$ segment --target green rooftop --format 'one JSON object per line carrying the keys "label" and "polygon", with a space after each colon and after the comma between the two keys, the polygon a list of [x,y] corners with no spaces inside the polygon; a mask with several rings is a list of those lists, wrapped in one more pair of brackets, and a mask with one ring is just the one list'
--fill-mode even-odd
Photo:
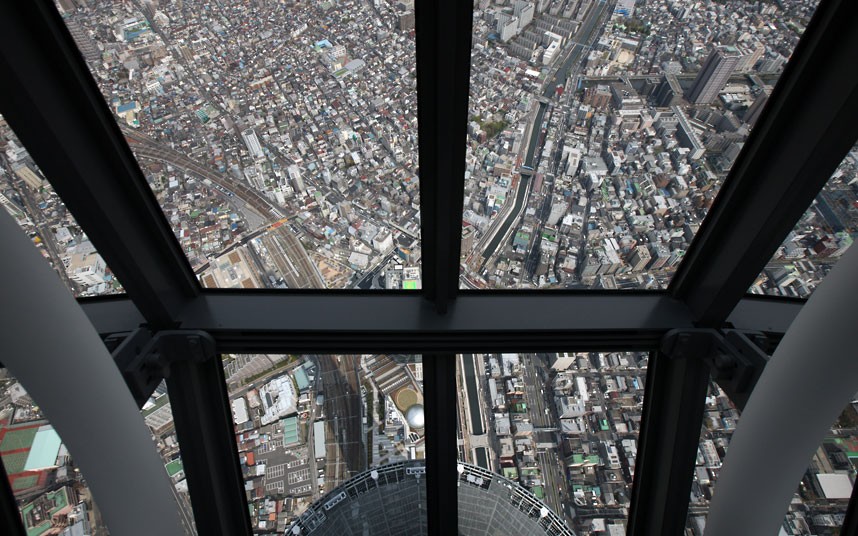
{"label": "green rooftop", "polygon": [[[51,520],[52,516],[69,505],[67,492],[67,488],[60,488],[62,489],[47,493],[22,508],[21,512],[24,523],[27,536],[38,536],[48,531],[52,527]],[[42,513],[47,515],[41,515],[37,521],[34,514],[38,507],[47,503],[47,512],[42,511]]]}
{"label": "green rooftop", "polygon": [[598,455],[590,455],[585,457],[583,454],[574,454],[571,456],[572,464],[583,464],[587,463],[589,464],[598,465],[600,462]]}
{"label": "green rooftop", "polygon": [[30,447],[35,437],[39,427],[31,425],[25,428],[12,428],[8,429],[0,442],[0,452],[6,452],[21,449],[25,449]]}
{"label": "green rooftop", "polygon": [[165,467],[169,476],[172,477],[179,473],[179,472],[183,471],[183,465],[181,459],[176,459],[166,464]]}
{"label": "green rooftop", "polygon": [[294,416],[285,418],[282,422],[284,427],[283,434],[283,442],[284,446],[293,445],[299,443],[298,418]]}
{"label": "green rooftop", "polygon": [[303,367],[299,367],[295,369],[294,376],[299,391],[303,391],[309,387],[309,380],[305,371]]}
{"label": "green rooftop", "polygon": [[156,399],[151,407],[142,411],[142,414],[144,418],[150,415],[156,411],[161,408],[169,402],[169,399],[167,395],[162,395]]}
{"label": "green rooftop", "polygon": [[22,472],[30,452],[26,451],[25,452],[7,453],[2,453],[2,459],[7,475],[11,475]]}
{"label": "green rooftop", "polygon": [[31,488],[35,486],[38,482],[38,476],[32,475],[19,477],[14,479],[12,486],[13,491],[19,491]]}

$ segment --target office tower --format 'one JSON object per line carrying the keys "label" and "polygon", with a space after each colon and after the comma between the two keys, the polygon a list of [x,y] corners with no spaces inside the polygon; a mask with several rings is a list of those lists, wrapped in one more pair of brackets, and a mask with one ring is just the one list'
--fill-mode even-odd
{"label": "office tower", "polygon": [[711,52],[704,63],[687,95],[689,102],[696,104],[708,104],[714,101],[718,94],[724,87],[739,61],[739,55],[733,47],[718,47]]}
{"label": "office tower", "polygon": [[405,11],[398,14],[399,30],[404,31],[414,29],[415,25],[415,15],[414,11]]}
{"label": "office tower", "polygon": [[99,61],[101,54],[94,41],[76,20],[68,19],[66,22],[68,29],[84,58],[88,61]]}
{"label": "office tower", "polygon": [[662,82],[656,91],[654,100],[657,106],[662,107],[668,107],[679,103],[682,95],[682,90],[675,74],[664,74]]}
{"label": "office tower", "polygon": [[649,251],[646,246],[637,246],[633,251],[629,259],[629,263],[631,266],[633,272],[639,272],[644,270],[646,266],[651,260],[651,256]]}
{"label": "office tower", "polygon": [[739,46],[740,58],[736,66],[736,72],[747,72],[751,71],[759,60],[763,57],[766,49],[764,45],[758,41],[754,41],[754,44]]}
{"label": "office tower", "polygon": [[506,42],[513,38],[515,36],[518,29],[518,17],[510,17],[507,15],[502,22],[500,17],[498,21],[498,31],[500,34],[501,41]]}
{"label": "office tower", "polygon": [[58,0],[58,7],[61,12],[65,13],[70,12],[75,10],[76,6],[73,0]]}
{"label": "office tower", "polygon": [[520,33],[522,29],[532,22],[534,14],[534,4],[530,2],[519,1],[515,3],[514,14],[519,19],[518,28],[518,32]]}

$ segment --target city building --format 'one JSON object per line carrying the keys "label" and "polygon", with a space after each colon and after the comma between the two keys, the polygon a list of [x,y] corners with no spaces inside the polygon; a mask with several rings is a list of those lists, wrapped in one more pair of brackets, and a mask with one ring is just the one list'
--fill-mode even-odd
{"label": "city building", "polygon": [[618,0],[614,8],[612,17],[630,18],[634,16],[635,0]]}
{"label": "city building", "polygon": [[708,104],[714,101],[726,84],[729,78],[733,73],[739,61],[739,55],[735,48],[727,47],[715,47],[707,57],[686,95],[687,100],[694,104]]}
{"label": "city building", "polygon": [[245,129],[241,135],[243,140],[252,158],[257,159],[264,157],[264,153],[257,134],[253,129]]}

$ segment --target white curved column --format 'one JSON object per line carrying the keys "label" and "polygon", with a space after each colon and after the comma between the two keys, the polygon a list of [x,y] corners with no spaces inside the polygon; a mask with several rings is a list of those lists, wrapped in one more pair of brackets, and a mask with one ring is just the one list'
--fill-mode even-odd
{"label": "white curved column", "polygon": [[858,330],[858,247],[851,247],[819,286],[793,322],[757,383],[733,435],[714,494],[706,527],[705,536],[776,535],[787,511],[789,503],[813,455],[836,419],[858,390],[858,352],[854,341]]}
{"label": "white curved column", "polygon": [[171,484],[142,417],[109,353],[95,330],[68,290],[5,210],[0,209],[0,241],[3,245],[3,258],[0,264],[0,355],[3,363],[35,400],[58,433],[84,475],[111,533],[119,535],[168,536],[181,534],[177,506],[170,489]]}

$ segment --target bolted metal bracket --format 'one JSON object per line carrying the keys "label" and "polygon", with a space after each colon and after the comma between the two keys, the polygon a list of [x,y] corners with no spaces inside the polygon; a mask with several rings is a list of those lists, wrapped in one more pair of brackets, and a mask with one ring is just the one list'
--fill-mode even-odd
{"label": "bolted metal bracket", "polygon": [[209,333],[199,330],[165,330],[152,333],[148,328],[142,327],[130,333],[122,335],[111,335],[104,340],[139,407],[143,406],[162,380],[170,376],[170,364],[177,361],[203,362],[216,355],[216,343]]}
{"label": "bolted metal bracket", "polygon": [[740,411],[744,409],[750,395],[770,356],[762,349],[768,346],[766,336],[760,332],[731,329],[718,330],[705,328],[693,329],[673,330],[667,333],[662,340],[661,351],[672,359],[701,359],[709,365],[711,376],[725,392]]}

